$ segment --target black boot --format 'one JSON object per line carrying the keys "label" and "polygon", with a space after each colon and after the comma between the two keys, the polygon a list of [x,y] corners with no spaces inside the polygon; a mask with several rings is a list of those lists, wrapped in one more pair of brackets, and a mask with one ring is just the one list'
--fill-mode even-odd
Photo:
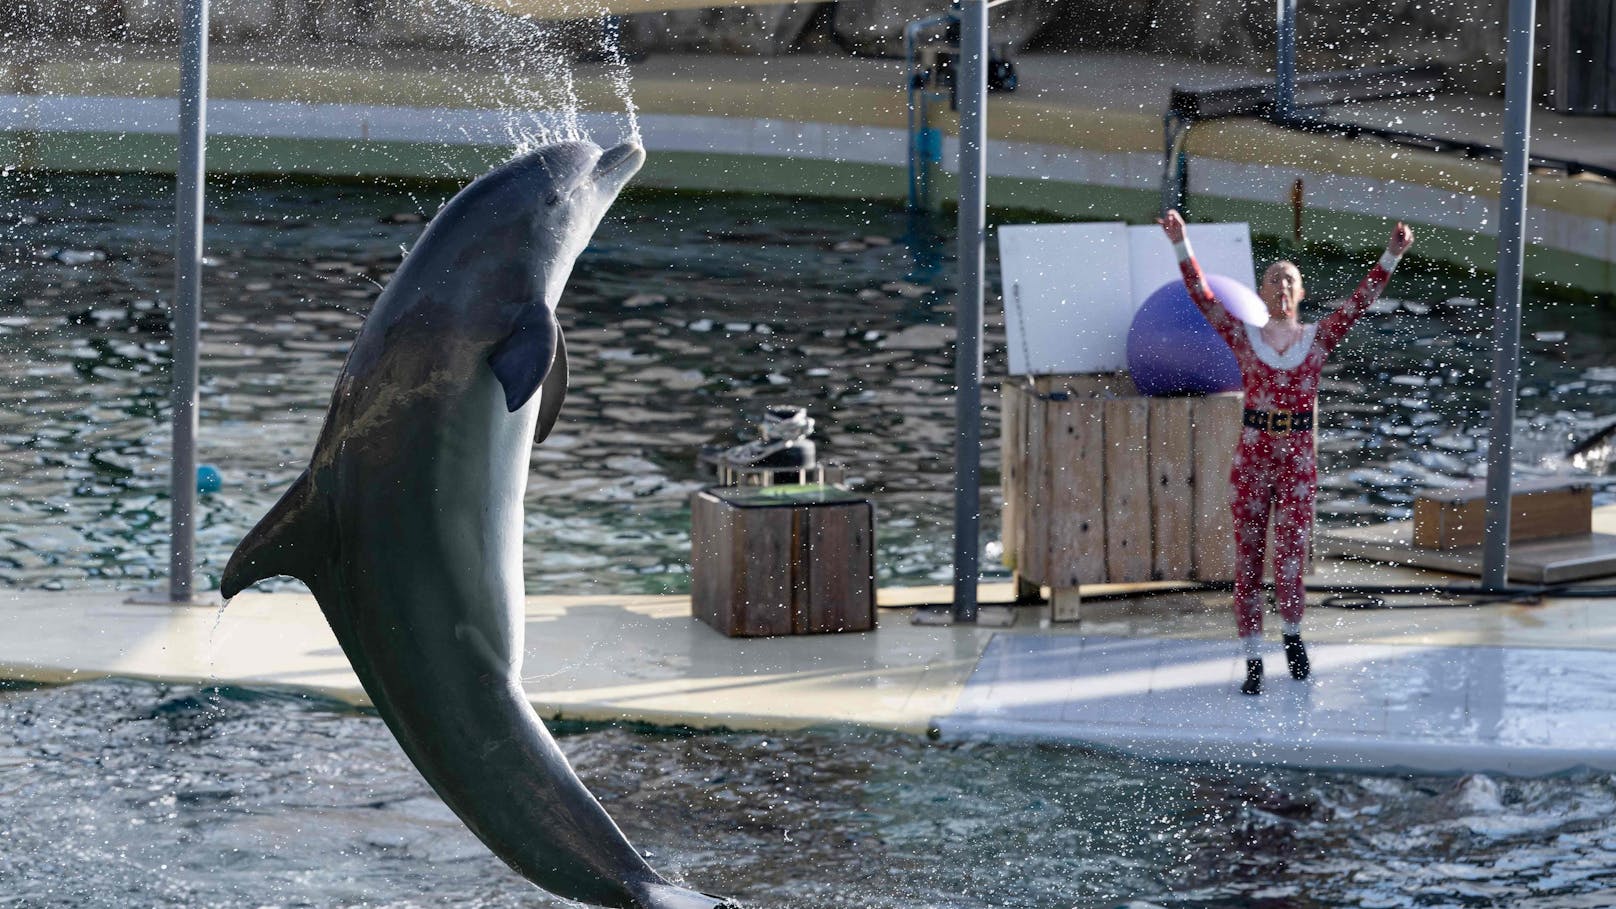
{"label": "black boot", "polygon": [[1244,695],[1257,695],[1261,693],[1264,669],[1263,660],[1259,659],[1246,659],[1246,679],[1240,690]]}
{"label": "black boot", "polygon": [[1310,674],[1310,665],[1308,656],[1300,635],[1296,635],[1283,635],[1284,649],[1286,657],[1287,666],[1292,677],[1298,680],[1306,680]]}

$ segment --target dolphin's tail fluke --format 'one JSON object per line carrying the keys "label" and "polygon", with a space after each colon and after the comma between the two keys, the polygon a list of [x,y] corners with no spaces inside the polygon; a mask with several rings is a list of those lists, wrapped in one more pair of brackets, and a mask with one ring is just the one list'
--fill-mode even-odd
{"label": "dolphin's tail fluke", "polygon": [[326,522],[313,505],[310,473],[304,471],[271,510],[245,537],[229,559],[221,580],[220,594],[227,600],[257,581],[280,575],[291,576],[310,584],[314,573],[313,559],[320,558],[325,551],[323,540],[327,532]]}
{"label": "dolphin's tail fluke", "polygon": [[646,883],[632,887],[639,909],[741,909],[738,903],[700,893],[665,883]]}

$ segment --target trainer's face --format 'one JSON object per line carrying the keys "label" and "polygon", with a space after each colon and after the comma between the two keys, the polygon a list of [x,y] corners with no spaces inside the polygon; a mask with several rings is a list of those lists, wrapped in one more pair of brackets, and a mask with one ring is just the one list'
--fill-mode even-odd
{"label": "trainer's face", "polygon": [[1305,293],[1300,272],[1295,265],[1287,261],[1273,263],[1265,272],[1259,290],[1259,295],[1267,307],[1270,317],[1274,319],[1292,319],[1296,317],[1300,303]]}

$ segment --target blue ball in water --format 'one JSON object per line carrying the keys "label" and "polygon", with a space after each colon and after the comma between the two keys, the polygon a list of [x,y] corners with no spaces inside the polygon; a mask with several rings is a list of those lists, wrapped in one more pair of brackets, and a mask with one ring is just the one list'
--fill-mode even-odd
{"label": "blue ball in water", "polygon": [[[1153,291],[1136,313],[1128,332],[1127,361],[1135,384],[1141,394],[1151,396],[1212,393],[1239,390],[1242,386],[1238,364],[1232,352],[1199,310],[1181,280],[1174,280]],[[1261,325],[1267,321],[1267,309],[1258,296],[1238,281],[1221,275],[1206,274],[1206,281],[1225,309],[1241,321]]]}
{"label": "blue ball in water", "polygon": [[205,494],[216,492],[222,488],[222,475],[216,467],[205,464],[198,466],[196,473],[196,483],[198,492]]}

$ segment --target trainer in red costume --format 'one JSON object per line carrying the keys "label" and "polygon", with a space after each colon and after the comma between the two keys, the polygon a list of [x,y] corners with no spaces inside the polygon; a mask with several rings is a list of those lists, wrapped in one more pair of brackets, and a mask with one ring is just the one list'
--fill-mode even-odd
{"label": "trainer in red costume", "polygon": [[1242,692],[1260,694],[1263,679],[1261,586],[1265,538],[1271,515],[1273,523],[1275,594],[1284,627],[1283,638],[1289,671],[1294,678],[1306,679],[1311,671],[1300,631],[1305,602],[1302,576],[1310,545],[1316,489],[1316,457],[1313,432],[1318,385],[1326,358],[1383,290],[1414,237],[1407,226],[1399,222],[1384,253],[1348,300],[1318,323],[1303,325],[1296,317],[1304,292],[1300,270],[1290,261],[1275,262],[1265,271],[1259,291],[1271,319],[1260,328],[1237,320],[1214,298],[1185,236],[1183,219],[1175,210],[1159,221],[1175,248],[1185,284],[1200,310],[1233,352],[1239,364],[1245,395],[1243,425],[1230,476],[1236,551],[1234,602],[1238,633],[1244,644],[1247,672]]}

